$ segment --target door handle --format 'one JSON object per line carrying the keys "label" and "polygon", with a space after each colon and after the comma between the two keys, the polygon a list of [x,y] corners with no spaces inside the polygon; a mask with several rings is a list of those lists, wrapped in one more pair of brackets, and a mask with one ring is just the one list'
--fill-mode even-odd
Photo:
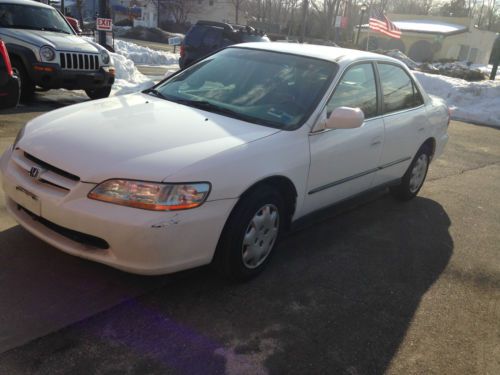
{"label": "door handle", "polygon": [[373,139],[371,143],[371,146],[375,146],[381,144],[381,138],[377,137]]}
{"label": "door handle", "polygon": [[419,128],[418,129],[419,133],[420,132],[425,130],[425,127],[421,127]]}

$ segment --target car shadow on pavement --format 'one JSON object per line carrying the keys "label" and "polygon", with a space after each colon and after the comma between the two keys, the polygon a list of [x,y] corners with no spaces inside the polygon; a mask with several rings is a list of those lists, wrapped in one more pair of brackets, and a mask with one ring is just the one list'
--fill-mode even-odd
{"label": "car shadow on pavement", "polygon": [[[0,372],[11,373],[76,373],[84,371],[88,373],[209,374],[306,374],[381,374],[385,372],[403,340],[423,296],[443,272],[453,252],[453,242],[449,233],[450,219],[441,204],[426,198],[417,198],[403,205],[385,195],[339,215],[324,215],[307,227],[284,238],[264,273],[252,281],[242,284],[232,284],[215,276],[205,268],[162,278],[163,286],[139,298],[133,298],[107,311],[0,356]],[[53,270],[60,273],[63,281],[65,271]]]}

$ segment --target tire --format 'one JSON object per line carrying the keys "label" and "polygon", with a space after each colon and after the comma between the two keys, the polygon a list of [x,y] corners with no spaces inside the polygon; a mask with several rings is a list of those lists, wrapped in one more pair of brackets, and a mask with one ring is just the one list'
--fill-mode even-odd
{"label": "tire", "polygon": [[420,148],[409,167],[402,179],[399,185],[391,187],[390,190],[391,194],[397,199],[402,201],[406,201],[410,200],[416,196],[422,187],[426,177],[431,158],[431,152],[428,146],[425,145]]}
{"label": "tire", "polygon": [[248,280],[258,275],[268,263],[275,247],[279,240],[285,226],[286,212],[284,200],[277,191],[264,185],[254,190],[246,196],[238,203],[229,217],[218,244],[213,264],[219,273],[232,280],[239,281]]}
{"label": "tire", "polygon": [[96,89],[89,90],[91,89],[85,90],[85,91],[88,97],[93,100],[101,99],[109,97],[111,90],[111,86],[108,86]]}
{"label": "tire", "polygon": [[17,58],[13,58],[11,62],[12,62],[12,67],[14,74],[18,77],[20,84],[20,102],[28,102],[33,100],[35,89],[35,85],[29,76],[22,62]]}

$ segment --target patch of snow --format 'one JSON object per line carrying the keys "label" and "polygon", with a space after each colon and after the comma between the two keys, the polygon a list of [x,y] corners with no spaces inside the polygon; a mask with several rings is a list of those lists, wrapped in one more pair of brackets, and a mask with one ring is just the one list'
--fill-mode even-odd
{"label": "patch of snow", "polygon": [[114,47],[117,54],[124,56],[131,60],[136,64],[147,65],[170,65],[178,63],[179,58],[179,54],[176,54],[169,52],[155,50],[126,41],[115,39]]}
{"label": "patch of snow", "polygon": [[475,82],[469,82],[461,79],[438,75],[419,72],[412,72],[420,82],[427,93],[444,99],[451,111],[452,119],[464,121],[473,123],[500,127],[500,82],[496,80],[492,81],[488,80]]}
{"label": "patch of snow", "polygon": [[115,81],[112,88],[111,96],[123,95],[144,90],[154,85],[153,81],[138,71],[133,61],[128,59],[124,56],[112,52],[111,54],[116,72]]}

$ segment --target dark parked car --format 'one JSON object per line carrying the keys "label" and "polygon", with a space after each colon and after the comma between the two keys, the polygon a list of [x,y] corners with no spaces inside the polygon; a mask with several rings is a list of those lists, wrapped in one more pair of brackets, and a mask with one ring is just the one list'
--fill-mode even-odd
{"label": "dark parked car", "polygon": [[192,26],[186,35],[184,40],[181,46],[179,64],[182,69],[190,65],[196,61],[226,46],[240,43],[253,42],[270,42],[270,40],[263,32],[258,31],[251,27],[218,22],[206,21],[199,21]]}
{"label": "dark parked car", "polygon": [[0,39],[0,109],[15,107],[18,103],[20,90],[19,89],[19,85],[18,78],[14,76],[9,56],[4,42]]}

